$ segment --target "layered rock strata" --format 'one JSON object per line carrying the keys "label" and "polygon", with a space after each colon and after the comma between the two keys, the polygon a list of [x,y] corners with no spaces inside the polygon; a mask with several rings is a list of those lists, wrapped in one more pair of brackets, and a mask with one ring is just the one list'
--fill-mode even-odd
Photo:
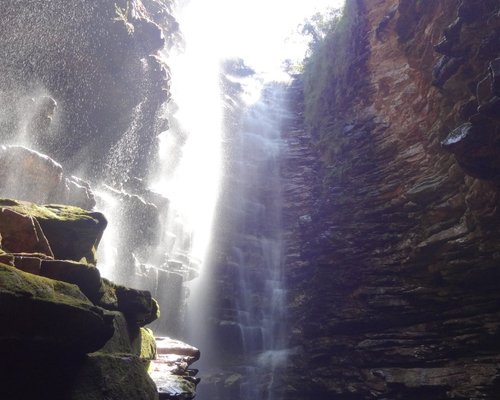
{"label": "layered rock strata", "polygon": [[[137,175],[143,177],[153,161],[157,135],[166,128],[161,106],[169,99],[169,71],[159,51],[179,41],[178,26],[172,15],[172,2],[152,0],[122,0],[114,2],[82,1],[71,3],[59,0],[44,4],[30,0],[17,2],[3,2],[0,6],[1,23],[0,40],[2,76],[0,84],[0,105],[4,116],[0,123],[0,138],[5,142],[27,144],[59,160],[74,171],[77,169],[88,178],[102,177],[103,169],[114,179]],[[118,157],[117,150],[123,151]]]}
{"label": "layered rock strata", "polygon": [[[500,323],[498,287],[498,228],[497,145],[499,130],[496,86],[500,9],[497,1],[358,1],[348,3],[358,22],[349,32],[350,50],[346,74],[337,74],[341,79],[323,86],[323,125],[299,130],[294,125],[285,133],[291,149],[283,170],[285,183],[286,266],[288,273],[291,343],[297,352],[291,355],[286,398],[303,399],[463,399],[496,398],[499,388],[498,371]],[[316,167],[311,155],[318,151]],[[311,137],[315,148],[306,142]]]}
{"label": "layered rock strata", "polygon": [[152,331],[143,327],[158,318],[160,312],[157,303],[148,292],[117,285],[101,277],[96,265],[95,252],[107,223],[104,216],[97,212],[90,212],[76,207],[56,205],[39,206],[32,203],[2,199],[0,203],[0,316],[3,330],[0,335],[1,373],[5,379],[0,389],[1,399],[25,399],[39,397],[40,393],[55,399],[157,399],[159,394],[158,388],[146,370],[168,358],[169,368],[160,369],[152,376],[158,383],[167,380],[178,383],[178,387],[160,389],[163,398],[193,398],[198,381],[187,367],[199,358],[199,351],[178,341],[162,339],[158,350]]}
{"label": "layered rock strata", "polygon": [[[170,99],[170,72],[165,60],[167,52],[173,47],[183,45],[178,24],[173,16],[174,0],[77,1],[72,3],[60,0],[42,4],[31,0],[14,1],[0,4],[0,49],[2,53],[0,87],[0,144],[0,196],[43,204],[70,204],[87,209],[104,208],[112,224],[113,238],[116,255],[112,261],[106,259],[106,272],[120,283],[151,291],[163,305],[165,318],[155,324],[165,334],[178,334],[181,330],[182,311],[187,293],[182,283],[195,277],[197,264],[189,258],[190,234],[175,226],[176,233],[164,234],[166,221],[176,219],[175,211],[170,209],[168,199],[149,190],[148,181],[152,167],[157,167],[158,135],[169,128],[167,104]],[[169,157],[178,157],[186,137],[182,137]],[[101,196],[94,195],[89,183],[72,175],[85,178]],[[171,251],[174,244],[180,251]]]}

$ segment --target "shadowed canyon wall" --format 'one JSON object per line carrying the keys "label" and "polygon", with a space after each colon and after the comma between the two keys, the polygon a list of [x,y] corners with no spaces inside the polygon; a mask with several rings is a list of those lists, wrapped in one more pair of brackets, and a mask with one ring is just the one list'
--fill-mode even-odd
{"label": "shadowed canyon wall", "polygon": [[[497,0],[348,0],[344,17],[333,36],[328,35],[287,90],[288,106],[277,107],[277,95],[284,87],[269,85],[262,100],[246,111],[257,117],[246,121],[239,80],[253,74],[243,63],[225,66],[227,172],[212,262],[210,312],[204,307],[198,334],[205,337],[205,400],[246,398],[327,399],[495,399],[500,388],[500,321],[498,213],[500,81],[500,7]],[[169,96],[169,73],[159,51],[178,36],[169,1],[61,1],[8,0],[0,2],[0,84],[0,131],[3,144],[24,136],[35,148],[60,160],[71,173],[81,171],[85,178],[101,177],[132,194],[116,193],[132,217],[122,245],[148,255],[157,238],[150,231],[170,204],[147,190],[141,181],[155,164],[156,137],[168,127],[163,106]],[[36,248],[19,248],[1,224],[1,297],[32,311],[32,301],[56,311],[32,313],[33,320],[17,319],[0,338],[9,361],[0,368],[12,385],[0,387],[2,398],[31,398],[46,390],[63,399],[89,398],[89,387],[98,399],[157,398],[157,391],[143,368],[154,358],[155,346],[137,346],[153,336],[142,326],[159,314],[150,292],[128,289],[100,278],[93,258],[104,226],[85,252],[70,258],[52,253],[59,240],[41,240],[48,231],[37,221],[53,211],[53,205],[39,215],[16,216],[26,222]],[[73,198],[89,209],[95,202],[86,183],[64,176],[60,165],[22,148],[1,147],[3,180],[15,154],[24,154],[26,165],[35,159],[56,178],[46,182],[53,190],[42,201]],[[200,354],[194,349],[168,366],[182,371],[180,398],[191,398],[197,381],[186,368]],[[61,327],[58,309],[79,311],[97,326],[89,336],[78,319]],[[62,267],[81,271],[92,284],[55,283],[51,277],[72,276]],[[33,205],[3,200],[1,206],[3,218]],[[57,358],[41,374],[36,349],[42,339],[44,363],[55,349]],[[159,287],[172,276],[166,273],[150,277],[145,271],[142,283]],[[135,253],[119,260],[125,276],[133,275]],[[98,351],[112,335],[119,342],[109,355],[84,353]],[[131,378],[126,386],[119,384],[126,372],[138,371],[143,388]],[[276,347],[264,344],[269,333],[286,336]],[[6,301],[0,303],[0,316],[7,320],[13,314]],[[168,289],[184,296],[180,274]],[[31,386],[10,366],[22,364]],[[271,264],[277,264],[280,281],[268,275]],[[39,183],[35,167],[25,179]],[[19,326],[24,335],[15,339],[10,331]],[[171,303],[165,314],[178,311],[177,303]],[[40,324],[46,331],[41,340],[36,334]],[[286,288],[286,299],[274,295]],[[58,292],[71,304],[62,304]],[[262,136],[270,124],[270,136]],[[59,385],[62,369],[65,385]]]}
{"label": "shadowed canyon wall", "polygon": [[[199,350],[177,340],[164,337],[156,338],[146,325],[160,318],[159,304],[170,290],[151,279],[148,283],[154,290],[138,290],[145,278],[137,275],[134,255],[151,250],[160,235],[160,219],[167,213],[168,199],[150,190],[144,180],[157,162],[158,135],[167,129],[165,106],[170,95],[168,66],[164,62],[165,52],[180,40],[170,0],[91,1],[56,1],[6,0],[0,3],[0,247],[0,351],[1,399],[152,399],[193,398],[198,380],[187,367],[200,356]],[[118,271],[111,282],[97,249],[106,233],[120,241],[126,255],[113,253]],[[102,211],[103,193],[95,195],[89,183],[70,174],[77,174],[91,181],[95,191],[97,184],[107,183],[107,198],[115,197],[112,203],[115,214],[92,211],[99,199],[98,210]],[[125,221],[118,229],[108,230],[116,213]],[[159,264],[154,277],[170,275]],[[32,203],[58,203],[43,206]]]}
{"label": "shadowed canyon wall", "polygon": [[499,114],[498,67],[500,52],[500,7],[497,1],[440,0],[436,1],[380,0],[374,1],[350,0],[336,39],[327,38],[316,58],[310,60],[304,76],[298,77],[288,91],[298,119],[283,134],[288,146],[282,169],[284,184],[285,265],[289,295],[290,346],[294,348],[285,380],[286,399],[493,399],[499,395],[500,320],[498,219],[498,140],[500,132]]}

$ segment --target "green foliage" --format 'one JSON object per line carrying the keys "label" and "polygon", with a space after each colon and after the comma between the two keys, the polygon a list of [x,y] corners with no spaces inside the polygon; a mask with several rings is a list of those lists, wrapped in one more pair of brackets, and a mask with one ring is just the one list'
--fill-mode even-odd
{"label": "green foliage", "polygon": [[134,33],[134,26],[128,21],[129,9],[130,4],[128,0],[125,8],[123,8],[119,7],[116,3],[114,4],[115,8],[115,18],[113,18],[114,21],[123,23],[126,29],[128,34],[131,35]]}
{"label": "green foliage", "polygon": [[338,24],[342,15],[342,10],[340,9],[329,8],[324,12],[317,12],[305,20],[304,23],[299,26],[299,30],[301,34],[310,37],[309,46],[309,52],[312,52],[325,38]]}
{"label": "green foliage", "polygon": [[305,121],[318,145],[322,150],[323,155],[330,159],[342,151],[343,140],[338,133],[341,128],[340,123],[334,114],[348,106],[349,100],[353,93],[353,84],[355,73],[353,65],[361,53],[356,33],[362,26],[358,1],[354,0],[348,0],[341,13],[330,13],[330,20],[317,16],[313,18],[316,24],[316,32],[310,45],[310,53],[304,62]]}

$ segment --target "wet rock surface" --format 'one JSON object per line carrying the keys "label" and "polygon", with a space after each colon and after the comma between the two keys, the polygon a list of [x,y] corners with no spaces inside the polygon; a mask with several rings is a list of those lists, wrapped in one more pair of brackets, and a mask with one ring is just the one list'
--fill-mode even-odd
{"label": "wet rock surface", "polygon": [[20,271],[13,267],[1,265],[0,295],[2,299],[1,304],[0,318],[3,326],[0,341],[0,351],[7,354],[18,351],[22,354],[37,351],[47,354],[54,352],[60,357],[61,353],[84,354],[98,349],[103,346],[113,333],[112,318],[108,318],[102,309],[95,307],[80,291],[76,286],[59,281],[49,279]]}
{"label": "wet rock surface", "polygon": [[[495,64],[498,57],[498,2],[448,1],[422,2],[384,0],[373,2],[359,1],[363,28],[353,32],[364,45],[353,58],[365,60],[346,83],[357,90],[341,98],[335,93],[326,93],[331,99],[329,138],[317,145],[315,133],[296,121],[283,133],[290,149],[283,162],[287,280],[289,291],[290,343],[298,351],[290,355],[285,398],[302,399],[457,399],[496,398],[498,394],[499,321],[498,304],[498,222],[497,137],[499,124],[495,96]],[[381,20],[395,7],[395,13],[377,39],[376,30]],[[441,54],[461,58],[460,65],[442,65]],[[300,86],[297,80],[290,94],[300,111]],[[433,69],[441,70],[438,83]]]}
{"label": "wet rock surface", "polygon": [[61,165],[48,156],[22,146],[2,145],[0,149],[0,192],[3,197],[14,198],[39,203],[56,203],[72,205],[91,210],[95,205],[95,199],[88,183],[76,177],[65,175]]}
{"label": "wet rock surface", "polygon": [[0,200],[0,209],[3,215],[2,222],[0,226],[3,231],[5,248],[12,253],[40,253],[63,260],[84,261],[92,264],[96,262],[95,253],[107,223],[106,219],[101,213],[83,210],[77,207],[57,205],[39,206],[33,203],[10,200]]}
{"label": "wet rock surface", "polygon": [[[5,400],[41,398],[64,399],[158,399],[158,390],[146,370],[156,356],[156,343],[152,332],[143,326],[159,318],[159,305],[148,290],[132,289],[101,278],[96,252],[107,222],[103,214],[93,211],[96,201],[89,183],[70,174],[74,173],[92,181],[120,187],[123,183],[146,177],[156,162],[157,138],[167,125],[163,109],[169,98],[170,73],[163,52],[181,41],[177,23],[173,15],[173,0],[77,1],[73,3],[57,0],[45,3],[22,0],[0,3],[0,43],[2,76],[0,80],[0,196],[19,200],[0,200],[0,261],[2,265],[0,284],[2,330],[0,351],[2,355],[0,397]],[[168,200],[154,193],[136,189],[120,193],[128,219],[126,230],[119,233],[128,255],[115,260],[126,276],[136,273],[134,254],[152,252],[160,227],[158,214],[168,207]],[[185,384],[183,393],[161,391],[173,398],[192,396],[197,382],[194,378]],[[157,279],[147,283],[156,289]],[[157,378],[170,379],[159,372]]]}
{"label": "wet rock surface", "polygon": [[4,56],[0,63],[3,69],[0,102],[5,116],[0,124],[0,136],[4,142],[29,139],[30,144],[90,178],[100,177],[106,164],[106,160],[118,147],[129,146],[131,138],[127,137],[127,129],[134,120],[141,128],[141,151],[129,152],[126,160],[115,158],[113,168],[121,168],[122,174],[134,170],[136,175],[150,165],[151,157],[138,157],[137,154],[150,154],[156,145],[156,137],[159,133],[155,120],[161,105],[169,96],[169,75],[168,68],[158,52],[164,45],[171,45],[179,37],[177,24],[172,16],[173,3],[169,1],[141,0],[123,0],[107,3],[96,1],[78,1],[73,4],[60,0],[45,4],[30,0],[18,2],[3,2],[0,8],[2,26],[0,48]]}
{"label": "wet rock surface", "polygon": [[156,337],[157,351],[157,357],[151,362],[150,373],[158,388],[160,399],[173,399],[190,400],[194,398],[196,394],[195,390],[200,378],[195,377],[197,371],[188,368],[189,366],[200,358],[200,351],[196,348],[180,341],[166,337]]}
{"label": "wet rock surface", "polygon": [[[199,350],[181,342],[165,338],[159,339],[158,351],[153,332],[143,326],[159,317],[159,306],[148,291],[127,288],[102,278],[93,258],[105,226],[104,217],[100,214],[70,206],[42,206],[26,202],[3,199],[0,203],[0,318],[2,329],[0,335],[1,374],[7,380],[0,386],[0,397],[5,400],[28,399],[41,392],[55,399],[157,399],[160,391],[162,399],[193,399],[198,380],[188,366],[200,357]],[[23,375],[12,373],[22,367]],[[24,380],[30,380],[30,386],[23,385]]]}

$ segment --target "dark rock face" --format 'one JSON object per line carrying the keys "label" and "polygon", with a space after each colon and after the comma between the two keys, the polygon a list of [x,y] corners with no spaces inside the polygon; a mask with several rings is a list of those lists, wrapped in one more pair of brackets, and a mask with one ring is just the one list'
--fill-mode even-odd
{"label": "dark rock face", "polygon": [[[147,176],[156,156],[157,136],[167,127],[163,107],[169,99],[169,71],[161,51],[179,43],[178,25],[172,15],[173,0],[66,1],[58,0],[42,3],[30,0],[4,1],[0,5],[0,70],[0,143],[0,195],[21,201],[0,199],[0,261],[5,271],[0,271],[0,310],[1,398],[6,400],[42,398],[61,399],[158,399],[159,390],[145,369],[157,360],[155,337],[143,326],[159,318],[159,306],[149,291],[132,289],[102,279],[97,267],[96,251],[107,223],[103,214],[92,210],[96,204],[89,183],[65,173],[76,173],[94,182],[105,183],[118,187]],[[128,257],[118,259],[127,275],[132,275],[134,253],[151,251],[160,230],[159,213],[168,209],[168,200],[145,190],[141,196],[119,192],[128,230],[121,234]],[[188,366],[196,357],[170,354],[167,348],[158,362],[163,365],[156,374],[155,381],[176,381],[180,386],[162,387],[161,398],[193,398],[197,380]]]}
{"label": "dark rock face", "polygon": [[[189,366],[201,356],[199,350],[182,342],[168,338],[158,338],[158,349],[152,331],[143,327],[160,317],[159,305],[148,291],[132,289],[111,282],[101,277],[95,263],[84,262],[96,249],[105,224],[102,215],[70,206],[39,206],[31,203],[2,199],[0,204],[0,320],[2,327],[0,334],[0,373],[5,379],[0,388],[0,399],[32,399],[40,394],[63,400],[92,399],[193,399],[199,380]],[[66,255],[74,259],[57,258]]]}
{"label": "dark rock face", "polygon": [[[126,288],[102,279],[96,266],[94,255],[106,223],[101,214],[69,206],[39,206],[32,203],[2,199],[0,203],[0,259],[2,263],[0,267],[0,319],[2,326],[0,337],[0,353],[3,360],[0,373],[7,379],[0,389],[1,399],[29,399],[41,392],[56,399],[102,398],[157,399],[159,394],[145,367],[156,357],[156,345],[152,332],[141,327],[159,317],[158,305],[149,292]],[[12,374],[22,365],[23,374]],[[131,381],[123,384],[124,375]],[[31,385],[23,384],[27,380]]]}
{"label": "dark rock face", "polygon": [[102,310],[96,307],[73,285],[22,272],[13,267],[0,265],[1,280],[0,295],[2,299],[1,303],[0,318],[3,322],[3,328],[0,337],[0,352],[8,354],[13,351],[26,355],[34,351],[45,354],[56,353],[55,359],[66,352],[73,354],[83,354],[100,349],[113,334],[112,318],[107,317]]}
{"label": "dark rock face", "polygon": [[[361,0],[361,22],[352,39],[365,44],[353,58],[365,60],[353,67],[355,91],[343,99],[336,93],[326,93],[331,99],[329,139],[315,148],[307,141],[316,134],[296,122],[284,133],[290,149],[283,162],[284,194],[285,250],[289,295],[290,342],[298,351],[291,355],[286,399],[397,399],[496,398],[499,388],[498,371],[500,324],[498,285],[498,143],[499,123],[495,106],[499,5],[497,1],[444,1],[422,2],[383,0],[374,2]],[[397,12],[384,29],[382,41],[374,34],[381,20],[395,7]],[[460,57],[460,66],[442,62],[434,47],[438,43],[436,50],[450,58]],[[300,85],[298,80],[290,93],[300,100]],[[333,157],[328,145],[342,143]],[[300,115],[300,102],[295,101]]]}
{"label": "dark rock face", "polygon": [[[172,43],[177,27],[171,13],[171,1],[160,2],[152,0],[122,0],[114,2],[86,1],[69,2],[60,0],[44,3],[28,0],[13,2],[3,2],[0,8],[0,22],[2,82],[0,89],[0,103],[5,115],[0,126],[0,136],[3,141],[13,141],[24,135],[39,150],[90,177],[101,176],[105,159],[124,137],[133,120],[140,127],[141,142],[134,144],[137,154],[151,154],[158,132],[155,120],[161,104],[168,99],[169,74],[168,69],[157,53],[167,42]],[[151,157],[139,159],[130,152],[127,167],[136,175],[148,167]],[[159,28],[161,23],[165,31]]]}

